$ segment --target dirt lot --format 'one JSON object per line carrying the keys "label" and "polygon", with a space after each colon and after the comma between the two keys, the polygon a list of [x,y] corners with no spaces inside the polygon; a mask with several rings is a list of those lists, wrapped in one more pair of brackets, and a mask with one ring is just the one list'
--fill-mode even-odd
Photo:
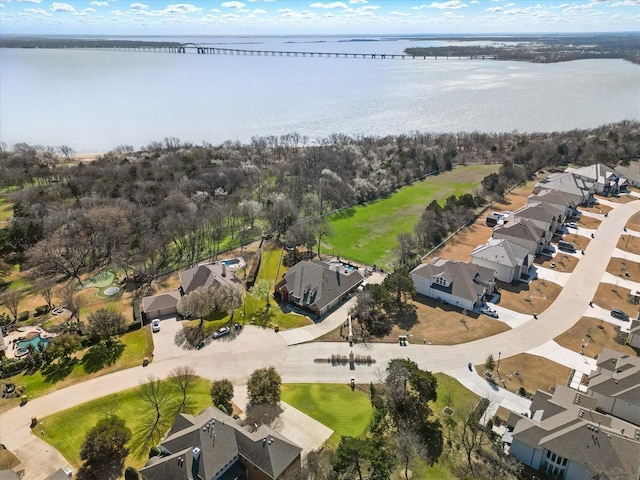
{"label": "dirt lot", "polygon": [[[501,333],[511,328],[504,323],[486,316],[470,312],[463,314],[461,310],[450,305],[444,305],[432,299],[418,294],[416,299],[412,303],[416,306],[417,322],[412,325],[394,326],[391,334],[384,338],[376,341],[386,343],[398,343],[398,335],[407,335],[409,343],[448,345],[460,344]],[[346,341],[339,336],[339,328],[321,338],[321,341],[337,341],[341,342]]]}
{"label": "dirt lot", "polygon": [[[558,272],[571,273],[574,269],[578,262],[577,258],[564,253],[560,253],[553,258],[551,258],[544,256],[539,256],[534,259],[534,264],[537,266],[543,267],[551,269],[552,268]],[[556,265],[554,269],[551,265],[552,263]]]}
{"label": "dirt lot", "polygon": [[601,220],[592,217],[586,216],[580,216],[576,222],[580,227],[591,229],[596,229],[600,226],[601,222]]}
{"label": "dirt lot", "polygon": [[493,229],[485,224],[488,215],[494,212],[513,211],[527,204],[527,197],[533,193],[533,188],[537,180],[532,182],[528,182],[525,186],[516,188],[506,196],[504,203],[497,202],[478,218],[474,224],[469,227],[464,229],[447,243],[444,247],[436,251],[425,260],[425,263],[436,257],[441,257],[449,259],[454,259],[462,261],[470,261],[470,256],[472,252],[477,246],[485,244],[488,239],[492,236]]}
{"label": "dirt lot", "polygon": [[[553,387],[557,384],[566,384],[572,370],[567,367],[560,365],[545,358],[533,355],[523,353],[512,357],[500,359],[500,374],[507,389],[512,392],[517,392],[520,387],[524,387],[528,393],[534,393],[539,389],[549,392],[549,387]],[[476,365],[476,371],[483,375],[486,370],[484,364],[480,365]],[[496,380],[498,384],[503,385],[498,378]],[[497,363],[497,355],[494,353],[494,358]],[[493,374],[497,377],[495,369]]]}
{"label": "dirt lot", "polygon": [[[590,238],[584,236],[578,235],[575,233],[570,233],[563,236],[562,240],[569,242],[573,244],[577,251],[584,250],[586,249],[590,241]],[[554,242],[558,243],[556,242],[561,238],[554,238]]]}
{"label": "dirt lot", "polygon": [[640,254],[640,237],[630,235],[626,235],[622,234],[617,244],[617,248],[632,253],[636,254]]}
{"label": "dirt lot", "polygon": [[520,283],[514,285],[498,281],[496,284],[500,289],[501,297],[499,303],[500,306],[520,313],[530,314],[541,313],[549,307],[557,297],[562,288],[561,286],[543,279],[535,279],[528,284]]}
{"label": "dirt lot", "polygon": [[635,231],[640,231],[640,212],[634,214],[628,221],[626,226],[628,226],[626,227]]}
{"label": "dirt lot", "polygon": [[630,290],[622,287],[606,283],[600,283],[593,300],[594,303],[599,306],[606,309],[618,309],[623,311],[628,314],[631,318],[636,318],[638,314],[638,305],[634,305],[628,302],[627,300]]}
{"label": "dirt lot", "polygon": [[598,319],[590,317],[582,317],[573,327],[554,339],[557,343],[566,348],[576,352],[583,351],[586,356],[593,357],[599,354],[604,347],[634,356],[638,355],[638,352],[624,343],[625,336],[619,336],[619,328],[613,325]]}
{"label": "dirt lot", "polygon": [[614,275],[636,282],[640,282],[640,263],[615,257],[612,257],[608,265],[606,271]]}
{"label": "dirt lot", "polygon": [[598,204],[591,206],[587,207],[583,206],[580,206],[578,210],[588,212],[599,214],[604,214],[610,212],[612,209],[612,207],[605,205]]}

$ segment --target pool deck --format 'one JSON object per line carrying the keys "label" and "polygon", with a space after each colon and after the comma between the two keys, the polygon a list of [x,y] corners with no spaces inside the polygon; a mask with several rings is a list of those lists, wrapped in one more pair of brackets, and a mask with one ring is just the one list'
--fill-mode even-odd
{"label": "pool deck", "polygon": [[14,331],[4,336],[4,342],[6,346],[5,355],[7,359],[20,358],[17,354],[17,341],[25,337],[31,333],[37,333],[44,338],[50,338],[56,336],[56,335],[44,330],[40,327],[34,326],[30,326],[26,327],[19,327],[19,330]]}

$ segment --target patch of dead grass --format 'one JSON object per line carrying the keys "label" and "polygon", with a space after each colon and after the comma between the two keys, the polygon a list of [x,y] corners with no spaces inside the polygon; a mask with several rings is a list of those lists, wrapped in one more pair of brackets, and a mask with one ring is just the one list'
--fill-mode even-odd
{"label": "patch of dead grass", "polygon": [[628,194],[621,194],[617,196],[611,196],[607,197],[596,195],[596,198],[602,199],[610,202],[622,204],[628,203],[637,199],[633,196]]}
{"label": "patch of dead grass", "polygon": [[[500,376],[505,384],[501,382],[495,370],[493,373],[499,386],[504,386],[508,390],[515,393],[523,386],[528,393],[535,393],[538,389],[550,392],[550,387],[555,387],[556,384],[566,384],[571,373],[571,369],[542,357],[525,353],[506,358],[500,359]],[[484,377],[485,368],[484,364],[476,366],[476,371]],[[497,362],[497,353],[494,353],[494,358]]]}
{"label": "patch of dead grass", "polygon": [[577,352],[583,351],[586,356],[593,357],[601,352],[603,348],[607,348],[631,355],[636,356],[637,352],[631,347],[624,343],[624,336],[619,335],[620,329],[616,326],[592,317],[582,317],[574,326],[554,339],[558,344],[572,351]]}
{"label": "patch of dead grass", "polygon": [[563,236],[562,240],[572,243],[577,250],[585,250],[590,242],[590,238],[574,233],[570,233]]}
{"label": "patch of dead grass", "polygon": [[640,231],[640,212],[638,212],[632,216],[628,221],[626,225],[626,227],[635,231]]}
{"label": "patch of dead grass", "polygon": [[597,204],[596,205],[586,206],[581,206],[579,207],[579,211],[581,211],[599,214],[603,214],[610,212],[613,208],[607,205]]}
{"label": "patch of dead grass", "polygon": [[628,252],[636,254],[640,254],[640,238],[632,235],[624,235],[624,234],[620,236],[617,244],[617,248]]}
{"label": "patch of dead grass", "polygon": [[547,309],[555,300],[562,289],[561,286],[544,279],[535,279],[528,284],[524,283],[511,284],[498,281],[496,283],[500,290],[500,294],[499,306],[521,313],[528,314],[540,313]]}
{"label": "patch of dead grass", "polygon": [[600,283],[594,297],[593,302],[599,306],[608,310],[615,309],[621,310],[628,314],[632,318],[636,318],[638,311],[638,306],[630,303],[627,300],[630,293],[630,290],[626,288],[607,283]]}
{"label": "patch of dead grass", "polygon": [[635,262],[616,257],[611,258],[606,270],[607,272],[625,279],[640,283],[640,263]]}
{"label": "patch of dead grass", "polygon": [[576,223],[581,227],[589,229],[597,229],[600,225],[602,222],[601,220],[593,217],[587,216],[581,216],[577,219]]}
{"label": "patch of dead grass", "polygon": [[[571,273],[575,268],[578,262],[578,258],[564,253],[558,253],[554,258],[550,258],[545,256],[539,256],[534,259],[534,264],[538,266],[555,270],[559,272],[567,273]],[[550,267],[552,263],[555,264],[555,268]]]}

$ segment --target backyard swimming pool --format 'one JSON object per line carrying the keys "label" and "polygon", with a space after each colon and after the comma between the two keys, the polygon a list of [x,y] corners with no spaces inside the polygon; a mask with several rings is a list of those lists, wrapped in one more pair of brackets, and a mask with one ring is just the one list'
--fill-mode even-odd
{"label": "backyard swimming pool", "polygon": [[41,344],[43,349],[48,345],[49,339],[42,336],[38,333],[27,334],[27,337],[20,339],[16,342],[17,348],[17,355],[19,356],[27,354],[29,345],[32,345],[37,350]]}

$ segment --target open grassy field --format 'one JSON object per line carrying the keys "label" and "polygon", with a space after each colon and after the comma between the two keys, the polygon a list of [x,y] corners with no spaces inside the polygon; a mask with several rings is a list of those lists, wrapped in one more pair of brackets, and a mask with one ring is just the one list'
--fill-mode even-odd
{"label": "open grassy field", "polygon": [[[121,337],[121,341],[124,345],[124,349],[114,363],[96,371],[92,371],[99,359],[89,356],[83,364],[82,358],[89,352],[89,348],[78,352],[73,356],[78,360],[69,371],[51,369],[46,372],[40,371],[30,375],[23,373],[4,379],[18,385],[26,386],[25,394],[31,399],[67,386],[85,381],[91,378],[135,366],[141,365],[144,357],[150,357],[153,350],[153,344],[150,326],[128,333]],[[0,401],[0,413],[19,404],[20,398],[2,399]],[[90,357],[93,363],[87,363]]]}
{"label": "open grassy field", "polygon": [[333,216],[331,220],[333,235],[326,239],[325,253],[356,261],[368,265],[376,264],[385,268],[392,259],[392,251],[397,242],[397,234],[405,232],[411,232],[427,205],[434,199],[443,203],[448,196],[472,192],[488,174],[497,171],[499,165],[472,165],[463,167],[456,167],[450,172],[445,172],[401,189],[387,198],[362,206],[353,207]]}
{"label": "open grassy field", "polygon": [[[136,444],[136,433],[143,426],[145,419],[143,412],[148,411],[149,406],[142,401],[138,393],[139,387],[116,394],[111,395],[89,402],[42,419],[34,429],[35,434],[45,433],[40,437],[54,447],[77,469],[82,463],[79,457],[80,448],[87,433],[102,416],[112,413],[125,420],[126,425],[134,432],[132,443]],[[188,392],[188,413],[196,414],[206,407],[211,405],[210,389],[212,383],[200,378]],[[170,387],[170,399],[167,407],[163,409],[165,414],[175,418],[176,412],[175,405],[181,400],[181,394],[177,388]],[[148,450],[137,453],[131,452],[125,462],[125,466],[132,465],[137,468],[141,468],[148,458]]]}
{"label": "open grassy field", "polygon": [[353,392],[348,385],[334,384],[283,384],[281,390],[281,399],[334,431],[328,442],[331,448],[337,447],[342,436],[348,436],[357,437],[363,435],[368,429],[372,413],[372,408],[368,396],[357,389]]}
{"label": "open grassy field", "polygon": [[637,354],[633,348],[623,343],[623,337],[619,335],[619,328],[614,325],[592,317],[582,317],[574,326],[554,339],[559,344],[564,347],[577,352],[583,351],[586,356],[593,357],[599,354],[603,348],[609,348],[629,355],[636,356]]}

